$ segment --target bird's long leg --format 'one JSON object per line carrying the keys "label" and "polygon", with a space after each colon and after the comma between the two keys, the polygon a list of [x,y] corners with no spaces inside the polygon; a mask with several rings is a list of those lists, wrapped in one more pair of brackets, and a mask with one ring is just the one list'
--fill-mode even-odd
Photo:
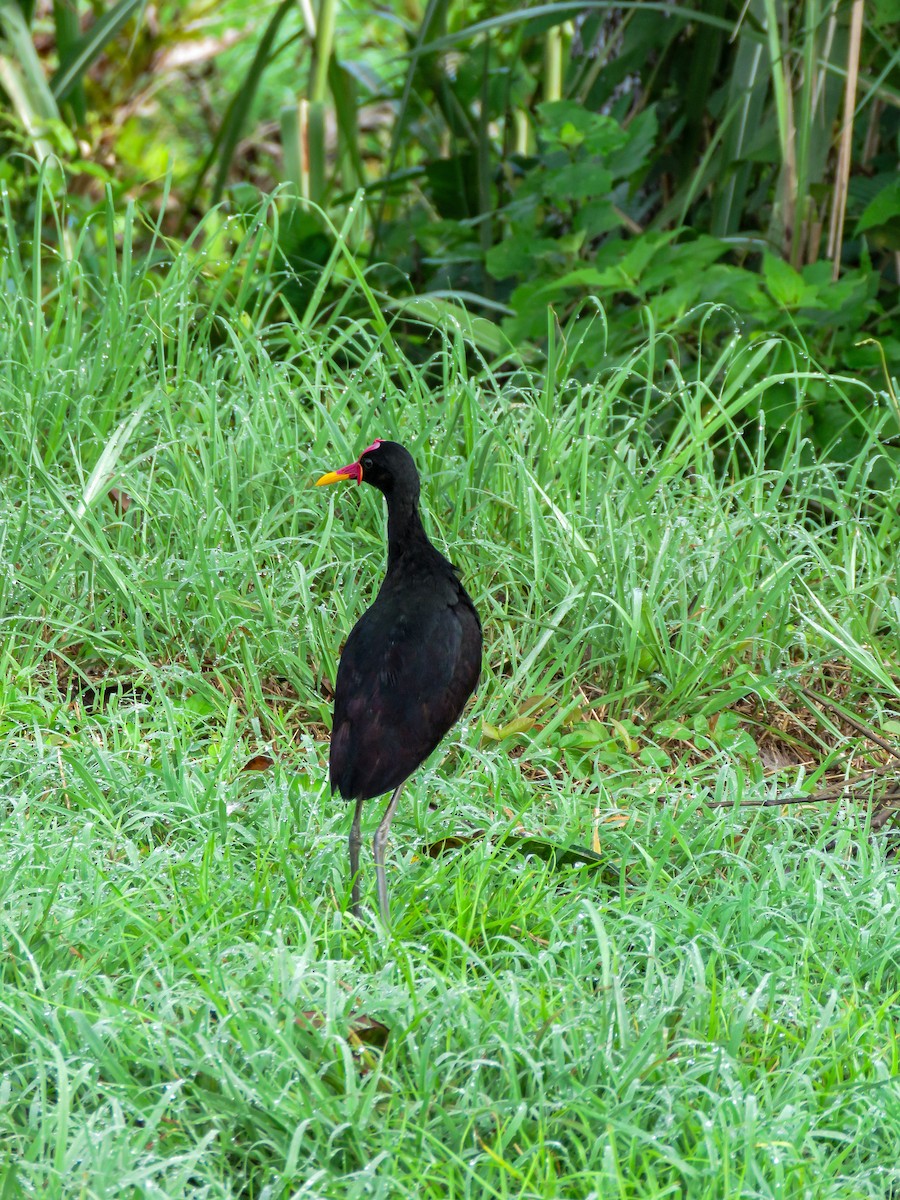
{"label": "bird's long leg", "polygon": [[349,838],[349,851],[351,886],[351,909],[355,917],[360,917],[359,892],[359,854],[361,843],[360,825],[362,809],[364,801],[357,798]]}
{"label": "bird's long leg", "polygon": [[391,824],[404,786],[402,782],[394,791],[384,813],[373,839],[373,851],[375,863],[377,891],[380,911],[383,924],[387,928],[390,922],[390,916],[385,869],[385,851]]}

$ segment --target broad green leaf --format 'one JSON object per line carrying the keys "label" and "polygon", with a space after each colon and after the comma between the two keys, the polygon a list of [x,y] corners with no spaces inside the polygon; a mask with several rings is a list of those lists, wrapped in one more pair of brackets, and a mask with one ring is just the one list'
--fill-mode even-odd
{"label": "broad green leaf", "polygon": [[491,275],[497,279],[504,279],[510,276],[522,277],[533,272],[535,260],[543,255],[559,255],[559,244],[556,239],[546,238],[533,238],[523,234],[510,236],[492,248],[486,257],[486,266]]}
{"label": "broad green leaf", "polygon": [[412,319],[416,319],[451,334],[461,332],[466,339],[491,355],[516,354],[515,349],[499,325],[487,318],[472,314],[465,305],[453,298],[436,294],[426,294],[420,296],[390,302],[385,306],[388,311],[401,313]]}
{"label": "broad green leaf", "polygon": [[654,737],[677,740],[691,740],[694,734],[690,726],[677,719],[669,719],[655,723],[653,727]]}
{"label": "broad green leaf", "polygon": [[543,191],[548,197],[567,204],[571,202],[605,196],[613,189],[613,174],[605,167],[595,162],[578,162],[547,173],[543,186]]}
{"label": "broad green leaf", "polygon": [[764,259],[764,273],[767,286],[773,298],[779,303],[790,309],[799,306],[806,290],[806,286],[802,277],[790,264],[775,255],[767,254]]}
{"label": "broad green leaf", "polygon": [[881,190],[875,198],[866,206],[857,223],[856,230],[857,234],[877,226],[884,225],[900,215],[900,178]]}

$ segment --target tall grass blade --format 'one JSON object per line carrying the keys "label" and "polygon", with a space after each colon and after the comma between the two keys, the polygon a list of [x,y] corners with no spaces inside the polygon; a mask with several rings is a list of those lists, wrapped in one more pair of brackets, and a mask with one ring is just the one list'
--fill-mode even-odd
{"label": "tall grass blade", "polygon": [[208,171],[214,162],[218,163],[212,194],[211,204],[217,203],[224,192],[232,159],[265,69],[269,63],[278,29],[287,15],[296,8],[295,0],[281,0],[267,25],[242,84],[233,94],[211,148],[202,164],[183,206],[182,225],[191,210]]}
{"label": "tall grass blade", "polygon": [[149,402],[145,401],[120,423],[106,443],[84,487],[81,499],[76,508],[76,516],[81,519],[99,496],[106,494],[113,480],[118,462],[125,448],[147,412]]}
{"label": "tall grass blade", "polygon": [[80,83],[91,66],[102,54],[107,46],[133,17],[142,12],[146,6],[148,0],[118,0],[115,4],[94,21],[84,35],[71,48],[50,80],[50,89],[58,102],[68,98],[73,89]]}
{"label": "tall grass blade", "polygon": [[[81,37],[76,0],[53,0],[53,11],[55,30],[57,55],[60,63],[67,62],[76,50]],[[87,119],[87,102],[83,80],[79,80],[69,91],[67,98],[78,125],[85,126]]]}
{"label": "tall grass blade", "polygon": [[47,135],[47,124],[60,121],[59,111],[51,90],[47,85],[42,64],[36,52],[30,29],[16,0],[0,0],[0,33],[3,39],[0,50],[5,43],[9,53],[0,53],[0,81],[31,141],[37,162],[44,162],[54,151],[53,143]]}

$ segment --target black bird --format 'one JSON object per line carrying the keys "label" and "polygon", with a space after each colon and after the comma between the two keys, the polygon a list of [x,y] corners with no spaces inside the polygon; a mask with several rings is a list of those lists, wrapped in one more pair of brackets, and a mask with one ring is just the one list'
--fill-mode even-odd
{"label": "black bird", "polygon": [[361,811],[364,801],[392,792],[373,841],[378,898],[383,924],[390,922],[384,861],[389,830],[405,781],[423,762],[458,719],[479,678],[483,645],[479,615],[459,580],[458,571],[430,542],[421,523],[418,506],[421,482],[411,455],[398,443],[377,439],[355,462],[320,477],[316,486],[344,481],[364,482],[380,490],[386,499],[388,554],[386,575],[372,606],[364,612],[346,639],[337,674],[330,758],[331,789],[356,804],[349,840],[352,910],[359,916],[359,860]]}

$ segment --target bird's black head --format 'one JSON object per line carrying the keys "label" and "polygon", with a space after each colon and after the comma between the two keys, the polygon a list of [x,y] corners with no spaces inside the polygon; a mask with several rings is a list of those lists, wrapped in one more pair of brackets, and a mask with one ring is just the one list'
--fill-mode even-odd
{"label": "bird's black head", "polygon": [[317,481],[317,485],[353,480],[367,483],[381,491],[387,497],[401,497],[413,503],[418,501],[420,487],[418,474],[412,457],[405,448],[398,443],[379,439],[365,450],[357,461],[323,476]]}
{"label": "bird's black head", "polygon": [[398,443],[379,439],[365,450],[358,461],[361,474],[361,482],[365,482],[376,488],[386,495],[397,493],[418,500],[419,490],[419,477],[413,458],[405,448]]}

